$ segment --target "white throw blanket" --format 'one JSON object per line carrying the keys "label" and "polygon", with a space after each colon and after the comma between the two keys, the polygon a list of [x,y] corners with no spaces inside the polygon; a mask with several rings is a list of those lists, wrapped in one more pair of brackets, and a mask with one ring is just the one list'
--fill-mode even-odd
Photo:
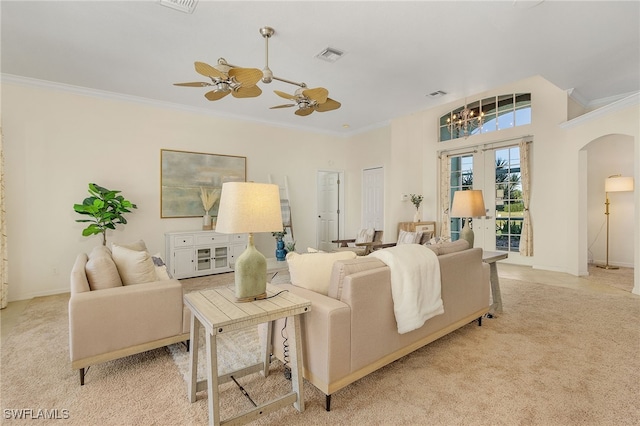
{"label": "white throw blanket", "polygon": [[436,254],[428,248],[419,244],[402,244],[387,249],[375,251],[369,255],[379,259],[390,267],[392,295],[394,306],[394,311],[398,329],[398,333],[403,334],[419,328],[430,318],[445,313],[441,297],[441,279],[438,259]]}

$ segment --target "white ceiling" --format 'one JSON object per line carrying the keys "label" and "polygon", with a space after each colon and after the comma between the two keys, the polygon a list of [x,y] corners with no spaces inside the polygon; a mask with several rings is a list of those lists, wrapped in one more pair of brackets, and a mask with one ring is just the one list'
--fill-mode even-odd
{"label": "white ceiling", "polygon": [[[640,2],[480,1],[467,2],[399,1],[351,2],[200,1],[192,15],[160,5],[158,1],[1,1],[1,69],[3,80],[35,79],[179,105],[228,117],[236,117],[323,132],[350,134],[381,125],[392,118],[468,97],[469,102],[480,92],[539,74],[564,90],[574,89],[573,97],[592,105],[640,90]],[[242,67],[264,68],[264,40],[258,30],[265,25],[277,31],[269,42],[269,66],[277,77],[329,89],[329,96],[343,104],[338,110],[301,117],[294,115],[295,108],[268,109],[287,102],[273,93],[273,89],[293,93],[297,87],[281,82],[259,83],[264,93],[258,98],[237,99],[230,96],[212,103],[203,97],[209,88],[176,87],[171,83],[207,80],[194,71],[194,60],[214,65],[219,57]],[[347,52],[333,64],[314,57],[328,46]],[[426,95],[437,90],[449,93],[435,100]]]}

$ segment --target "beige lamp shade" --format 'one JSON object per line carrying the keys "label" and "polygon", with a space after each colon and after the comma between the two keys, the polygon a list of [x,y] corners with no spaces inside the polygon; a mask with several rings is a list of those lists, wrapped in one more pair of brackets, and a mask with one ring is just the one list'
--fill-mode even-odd
{"label": "beige lamp shade", "polygon": [[450,216],[453,217],[464,218],[485,216],[486,214],[482,191],[480,190],[458,190],[454,194]]}
{"label": "beige lamp shade", "polygon": [[605,181],[605,192],[616,192],[633,191],[634,187],[634,181],[633,177],[625,177],[618,175],[608,177]]}
{"label": "beige lamp shade", "polygon": [[253,233],[282,231],[283,227],[280,203],[279,189],[277,185],[248,182],[230,182],[222,184],[216,231],[223,233],[249,233],[247,249],[235,260],[235,294],[237,302],[247,302],[266,298],[267,267],[264,255],[257,250],[254,243]]}
{"label": "beige lamp shade", "polygon": [[250,233],[283,231],[283,227],[280,203],[279,189],[277,185],[251,182],[228,182],[223,184],[220,199],[216,227],[216,232],[227,233]]}

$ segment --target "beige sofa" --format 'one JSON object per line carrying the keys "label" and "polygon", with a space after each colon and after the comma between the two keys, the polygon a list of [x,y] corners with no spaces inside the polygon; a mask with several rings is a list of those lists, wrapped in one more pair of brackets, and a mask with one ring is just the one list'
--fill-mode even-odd
{"label": "beige sofa", "polygon": [[[431,318],[419,329],[403,334],[398,334],[391,293],[390,268],[377,259],[369,256],[335,262],[326,295],[292,284],[281,284],[282,287],[312,302],[312,309],[302,319],[304,377],[326,395],[326,410],[330,410],[331,394],[376,370],[433,341],[477,319],[480,326],[482,317],[490,309],[490,286],[488,265],[482,263],[482,252],[480,248],[466,249],[469,244],[455,242],[435,247],[436,254],[445,253],[438,256],[441,276],[441,295],[444,306],[444,314]],[[273,333],[273,354],[283,361],[283,343],[280,333]],[[463,245],[464,250],[448,253]],[[281,323],[276,325],[277,331],[283,327]]]}
{"label": "beige sofa", "polygon": [[[189,340],[189,324],[190,313],[183,303],[183,290],[180,281],[170,278],[162,268],[154,264],[151,256],[146,253],[133,254],[136,265],[119,270],[112,258],[110,249],[99,245],[88,255],[84,253],[78,255],[71,272],[69,310],[69,346],[72,369],[79,369],[81,386],[85,383],[85,371],[89,366],[175,343]],[[130,281],[132,274],[146,274],[142,280],[154,280],[135,284]],[[126,251],[119,247],[118,253]]]}

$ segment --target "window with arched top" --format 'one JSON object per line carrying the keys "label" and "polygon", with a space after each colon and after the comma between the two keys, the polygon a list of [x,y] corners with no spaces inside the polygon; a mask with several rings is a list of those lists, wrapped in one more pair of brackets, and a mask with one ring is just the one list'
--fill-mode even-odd
{"label": "window with arched top", "polygon": [[531,124],[531,93],[515,93],[488,97],[470,104],[461,106],[440,117],[439,124],[439,140],[442,142],[481,133],[487,133],[523,125]]}

